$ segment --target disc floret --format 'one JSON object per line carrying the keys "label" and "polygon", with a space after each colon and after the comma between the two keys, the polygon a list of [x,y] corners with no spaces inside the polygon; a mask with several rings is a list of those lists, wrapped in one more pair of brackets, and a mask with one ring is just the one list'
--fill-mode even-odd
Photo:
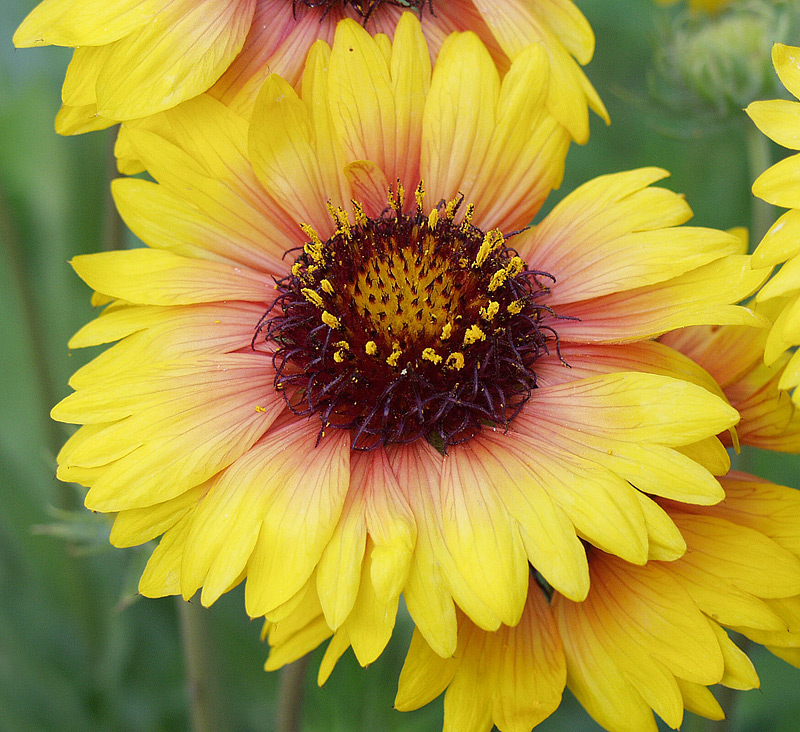
{"label": "disc floret", "polygon": [[277,299],[259,324],[257,338],[263,336],[274,350],[275,382],[293,412],[300,415],[320,414],[322,431],[328,427],[352,429],[354,449],[369,449],[387,443],[407,443],[423,437],[444,448],[471,438],[485,424],[506,427],[536,386],[535,361],[557,342],[556,332],[542,320],[553,312],[540,302],[553,278],[547,273],[529,269],[497,228],[485,232],[473,225],[474,206],[468,204],[459,220],[462,197],[441,203],[424,213],[424,190],[421,183],[416,192],[416,207],[405,213],[403,187],[388,191],[388,205],[379,217],[370,218],[356,201],[351,212],[328,206],[336,230],[326,242],[309,226],[302,227],[308,239],[290,274],[276,283]]}

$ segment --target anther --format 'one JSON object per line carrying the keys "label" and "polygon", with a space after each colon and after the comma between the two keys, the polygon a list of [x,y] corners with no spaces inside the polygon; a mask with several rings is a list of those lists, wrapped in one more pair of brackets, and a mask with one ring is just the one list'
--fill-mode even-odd
{"label": "anther", "polygon": [[302,288],[301,292],[306,300],[314,305],[320,309],[324,307],[324,302],[321,297],[318,293],[308,288]]}

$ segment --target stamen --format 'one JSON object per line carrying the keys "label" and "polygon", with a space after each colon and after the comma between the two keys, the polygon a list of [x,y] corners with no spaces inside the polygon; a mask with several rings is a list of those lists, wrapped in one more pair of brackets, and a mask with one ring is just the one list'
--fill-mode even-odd
{"label": "stamen", "polygon": [[338,329],[341,327],[341,323],[339,319],[327,311],[324,311],[322,314],[321,319],[325,325],[332,329]]}
{"label": "stamen", "polygon": [[317,307],[321,309],[324,307],[324,302],[319,294],[312,290],[308,288],[302,288],[301,291],[306,300],[310,302]]}

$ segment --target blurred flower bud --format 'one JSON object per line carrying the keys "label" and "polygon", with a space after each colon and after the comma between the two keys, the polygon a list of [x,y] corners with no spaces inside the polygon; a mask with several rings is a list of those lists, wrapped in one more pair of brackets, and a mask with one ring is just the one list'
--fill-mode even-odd
{"label": "blurred flower bud", "polygon": [[686,10],[670,14],[656,43],[654,67],[649,80],[653,96],[672,112],[681,115],[706,116],[719,121],[741,114],[742,109],[753,100],[777,96],[779,89],[772,69],[770,52],[773,43],[787,38],[800,24],[800,13],[795,3],[760,0],[750,0],[743,2],[731,2],[720,12],[714,15],[692,13]]}

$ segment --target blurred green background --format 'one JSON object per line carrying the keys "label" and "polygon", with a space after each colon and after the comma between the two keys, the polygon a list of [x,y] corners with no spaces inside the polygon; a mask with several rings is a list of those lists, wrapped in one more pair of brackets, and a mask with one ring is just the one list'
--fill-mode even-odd
{"label": "blurred green background", "polygon": [[[48,419],[49,408],[68,392],[67,377],[93,354],[68,352],[67,338],[92,316],[88,292],[66,263],[72,255],[107,248],[119,239],[121,227],[108,197],[108,182],[113,175],[110,132],[61,139],[52,131],[63,73],[71,52],[65,49],[13,50],[9,37],[36,0],[2,0],[0,12],[0,210],[3,399],[0,408],[0,730],[10,732],[162,732],[191,728],[180,615],[188,612],[191,627],[205,627],[208,671],[219,680],[214,707],[223,721],[221,728],[245,732],[274,730],[279,675],[262,671],[266,650],[259,641],[260,623],[245,618],[241,591],[233,591],[208,610],[171,599],[147,600],[135,596],[136,580],[150,549],[114,550],[107,545],[107,518],[74,511],[82,499],[78,491],[55,480],[55,453],[69,433]],[[668,113],[653,98],[671,95],[661,83],[649,83],[659,25],[675,11],[656,10],[648,0],[577,0],[597,35],[597,52],[587,71],[609,108],[613,124],[607,128],[595,117],[590,144],[571,151],[565,184],[554,200],[594,175],[642,165],[659,165],[673,171],[667,186],[685,193],[696,214],[694,223],[725,228],[752,222],[747,146],[749,123],[740,111],[725,121],[691,107]],[[303,730],[363,732],[440,730],[441,700],[411,714],[392,710],[396,681],[410,636],[409,619],[401,618],[395,638],[380,660],[364,671],[348,653],[323,690],[313,683],[321,654],[314,654],[306,681]],[[736,694],[727,726],[710,724],[688,715],[683,730],[796,732],[800,715],[800,672],[758,649],[752,650],[764,690]],[[797,457],[754,453],[745,458],[751,471],[798,488]],[[545,732],[599,730],[568,694],[561,709],[539,728]],[[760,154],[780,155],[766,144]]]}

